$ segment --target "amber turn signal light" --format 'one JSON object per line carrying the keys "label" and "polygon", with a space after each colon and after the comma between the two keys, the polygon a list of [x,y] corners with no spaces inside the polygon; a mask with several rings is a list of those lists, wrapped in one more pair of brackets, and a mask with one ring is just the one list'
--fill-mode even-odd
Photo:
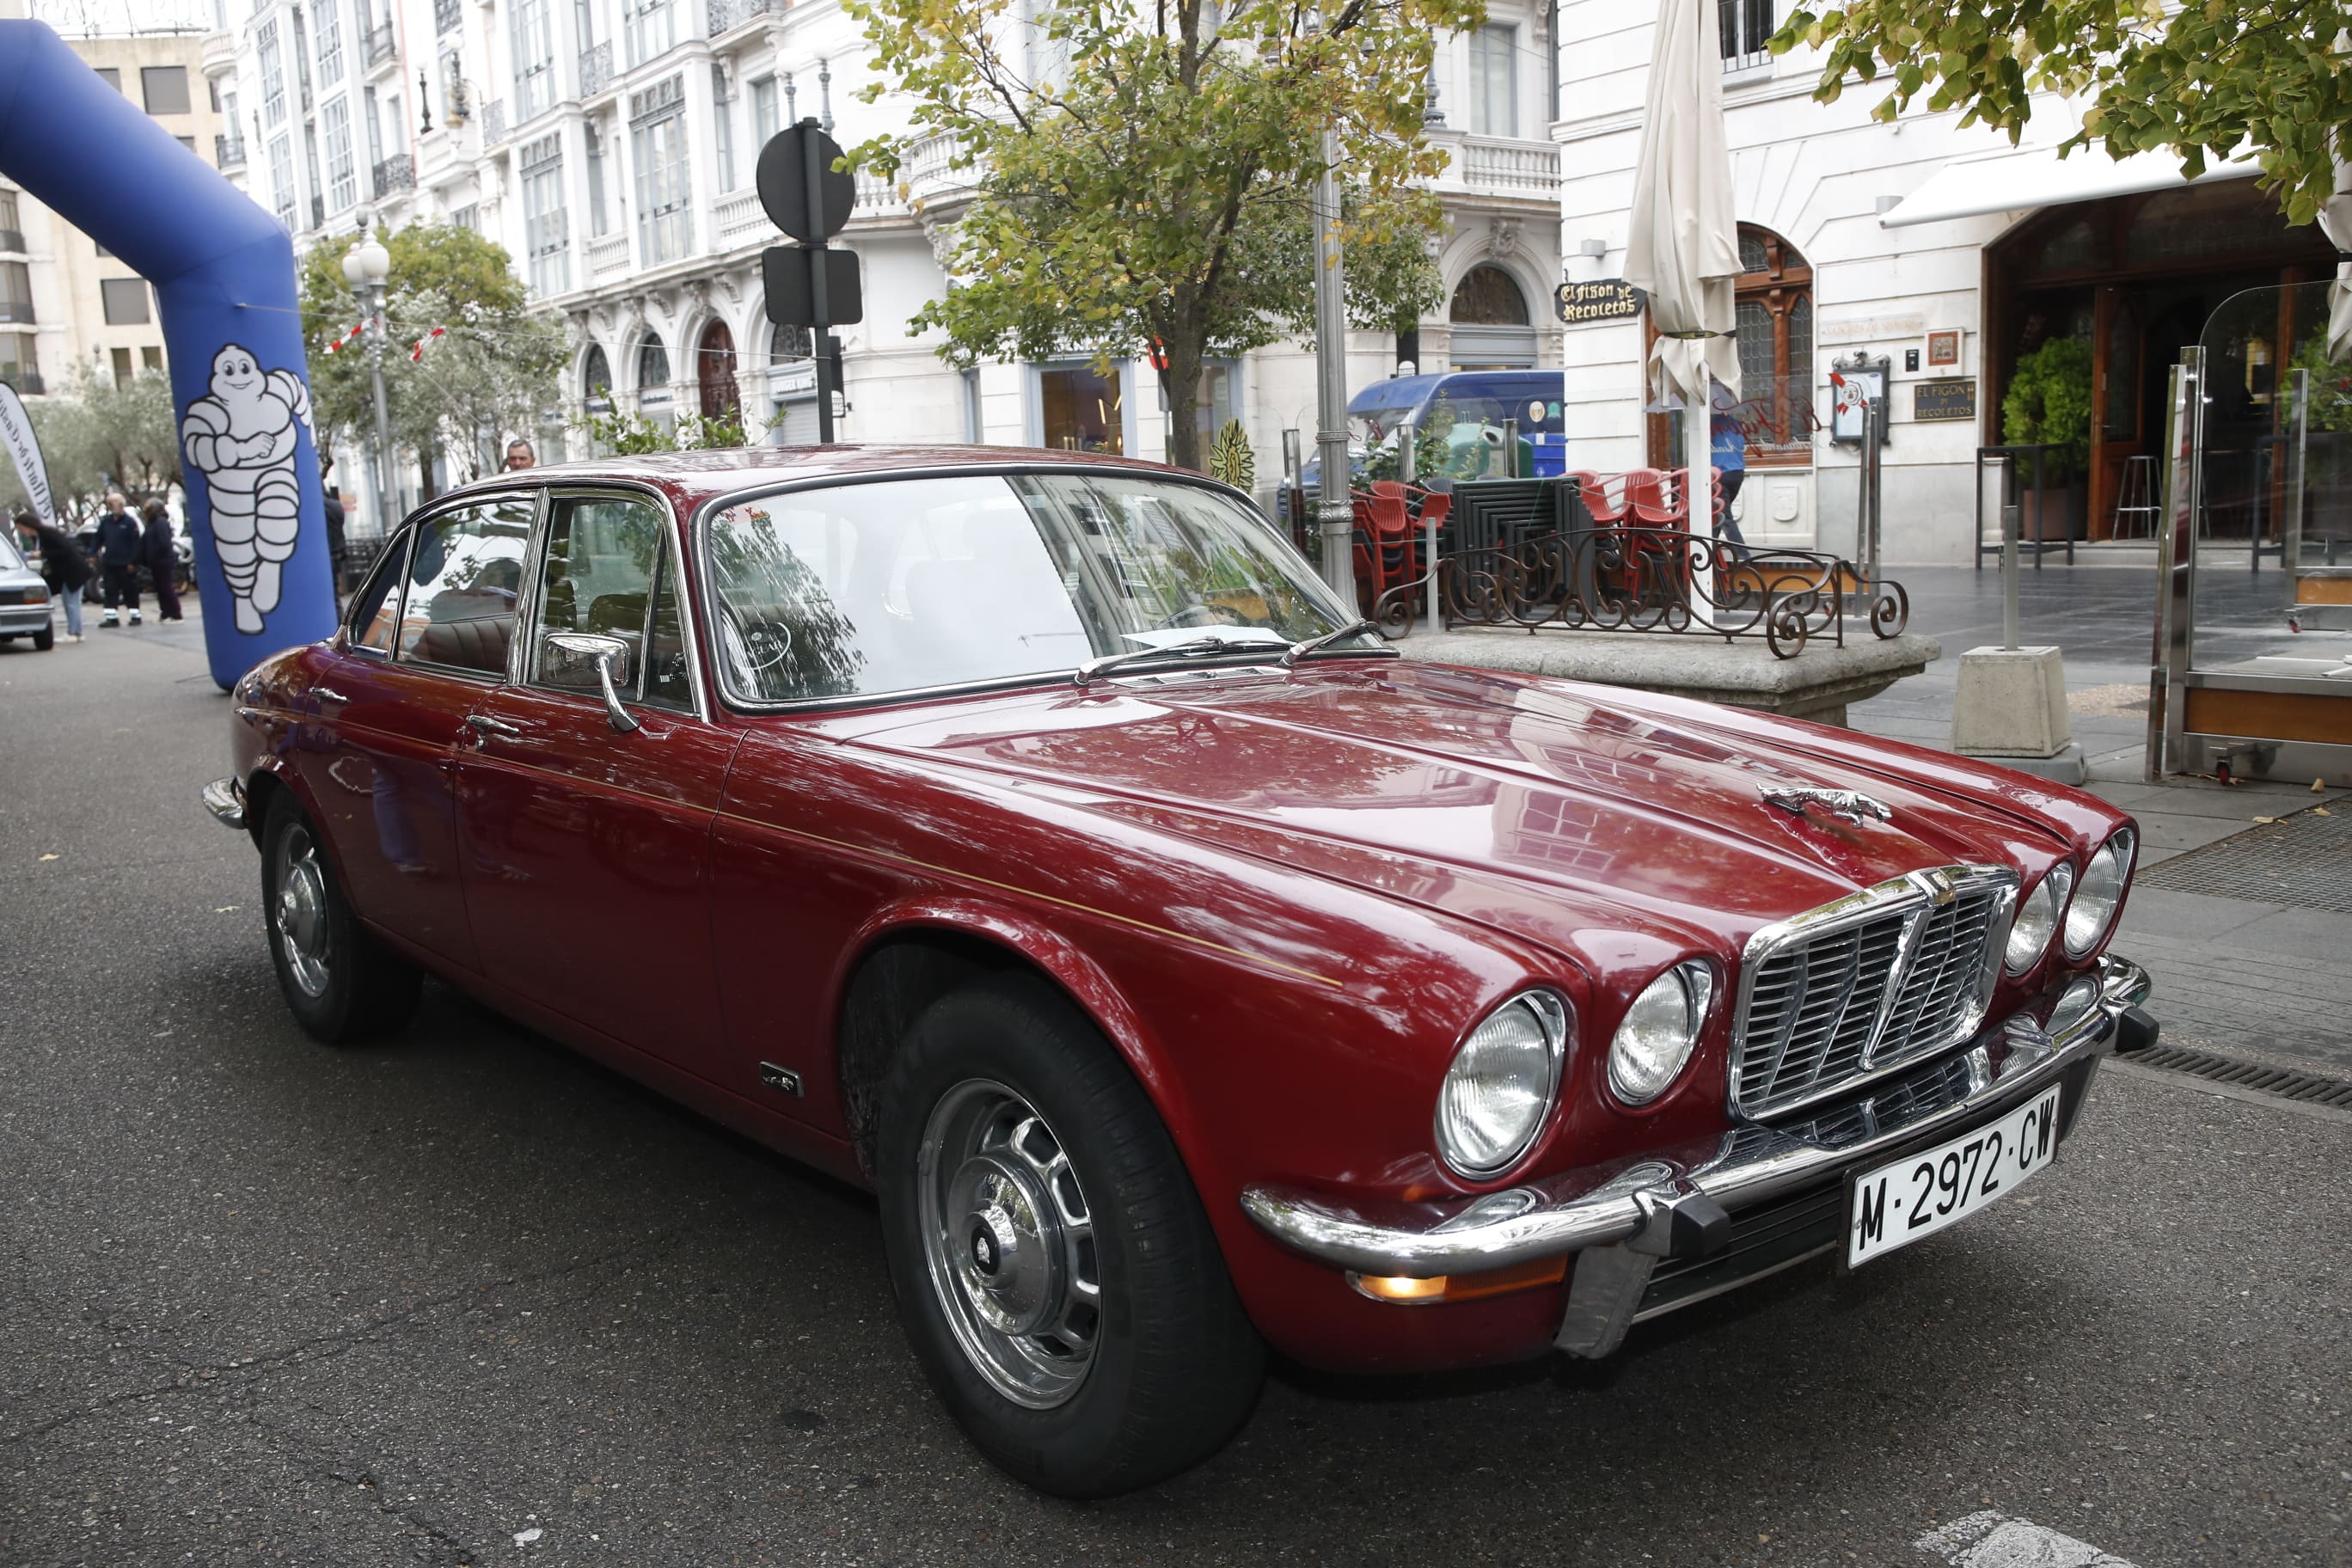
{"label": "amber turn signal light", "polygon": [[1432,1278],[1369,1276],[1350,1271],[1347,1278],[1353,1288],[1370,1300],[1391,1304],[1423,1305],[1466,1301],[1560,1282],[1565,1278],[1568,1258],[1562,1255],[1500,1268]]}

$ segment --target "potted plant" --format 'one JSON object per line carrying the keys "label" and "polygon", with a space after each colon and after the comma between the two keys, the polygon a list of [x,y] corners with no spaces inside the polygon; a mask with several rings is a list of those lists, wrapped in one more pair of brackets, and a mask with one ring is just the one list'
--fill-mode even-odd
{"label": "potted plant", "polygon": [[2052,338],[2019,359],[2002,400],[2003,440],[2010,445],[2044,445],[2040,490],[2021,489],[2033,481],[2035,470],[2031,459],[2021,459],[2015,467],[2021,489],[2021,538],[2032,540],[2068,540],[2081,537],[2092,421],[2094,360],[2092,344],[2080,337]]}

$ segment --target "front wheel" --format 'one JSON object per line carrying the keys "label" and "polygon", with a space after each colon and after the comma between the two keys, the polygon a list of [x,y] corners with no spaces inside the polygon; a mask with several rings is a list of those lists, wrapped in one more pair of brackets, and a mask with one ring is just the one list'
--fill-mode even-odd
{"label": "front wheel", "polygon": [[1024,1482],[1063,1497],[1101,1497],[1147,1485],[1195,1465],[1220,1448],[1246,1415],[1263,1377],[1265,1349],[1238,1301],[1208,1220],[1165,1127],[1118,1054],[1065,998],[1034,977],[998,975],[940,1000],[918,1022],[886,1089],[877,1155],[886,1246],[902,1321],[931,1382],[970,1437],[993,1462]]}
{"label": "front wheel", "polygon": [[398,1029],[415,1013],[422,979],[415,967],[385,947],[362,926],[349,906],[313,825],[290,794],[279,789],[270,800],[263,837],[263,905],[273,960],[287,1004],[307,1033],[327,1044],[345,1044]]}

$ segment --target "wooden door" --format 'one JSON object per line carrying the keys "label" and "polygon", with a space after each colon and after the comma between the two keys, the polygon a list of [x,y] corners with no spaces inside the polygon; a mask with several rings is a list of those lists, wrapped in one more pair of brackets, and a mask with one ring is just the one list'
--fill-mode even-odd
{"label": "wooden door", "polygon": [[2094,335],[2095,363],[2087,538],[2100,541],[2113,536],[2115,511],[2127,459],[2152,450],[2145,418],[2141,369],[2145,347],[2145,326],[2134,300],[2118,286],[2103,286],[2096,292]]}

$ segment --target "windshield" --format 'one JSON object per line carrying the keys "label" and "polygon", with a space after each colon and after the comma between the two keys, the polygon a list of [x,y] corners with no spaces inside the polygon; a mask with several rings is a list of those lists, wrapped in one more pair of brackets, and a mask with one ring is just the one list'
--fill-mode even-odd
{"label": "windshield", "polygon": [[1321,636],[1350,622],[1304,562],[1254,511],[1207,488],[1140,474],[1107,473],[977,474],[834,486],[777,494],[735,504],[711,515],[704,536],[717,649],[727,689],[740,700],[772,701],[872,694],[1067,671],[1091,658],[1213,637],[1241,652]]}
{"label": "windshield", "polygon": [[0,528],[0,570],[14,570],[27,569],[26,559],[19,550],[13,527]]}

